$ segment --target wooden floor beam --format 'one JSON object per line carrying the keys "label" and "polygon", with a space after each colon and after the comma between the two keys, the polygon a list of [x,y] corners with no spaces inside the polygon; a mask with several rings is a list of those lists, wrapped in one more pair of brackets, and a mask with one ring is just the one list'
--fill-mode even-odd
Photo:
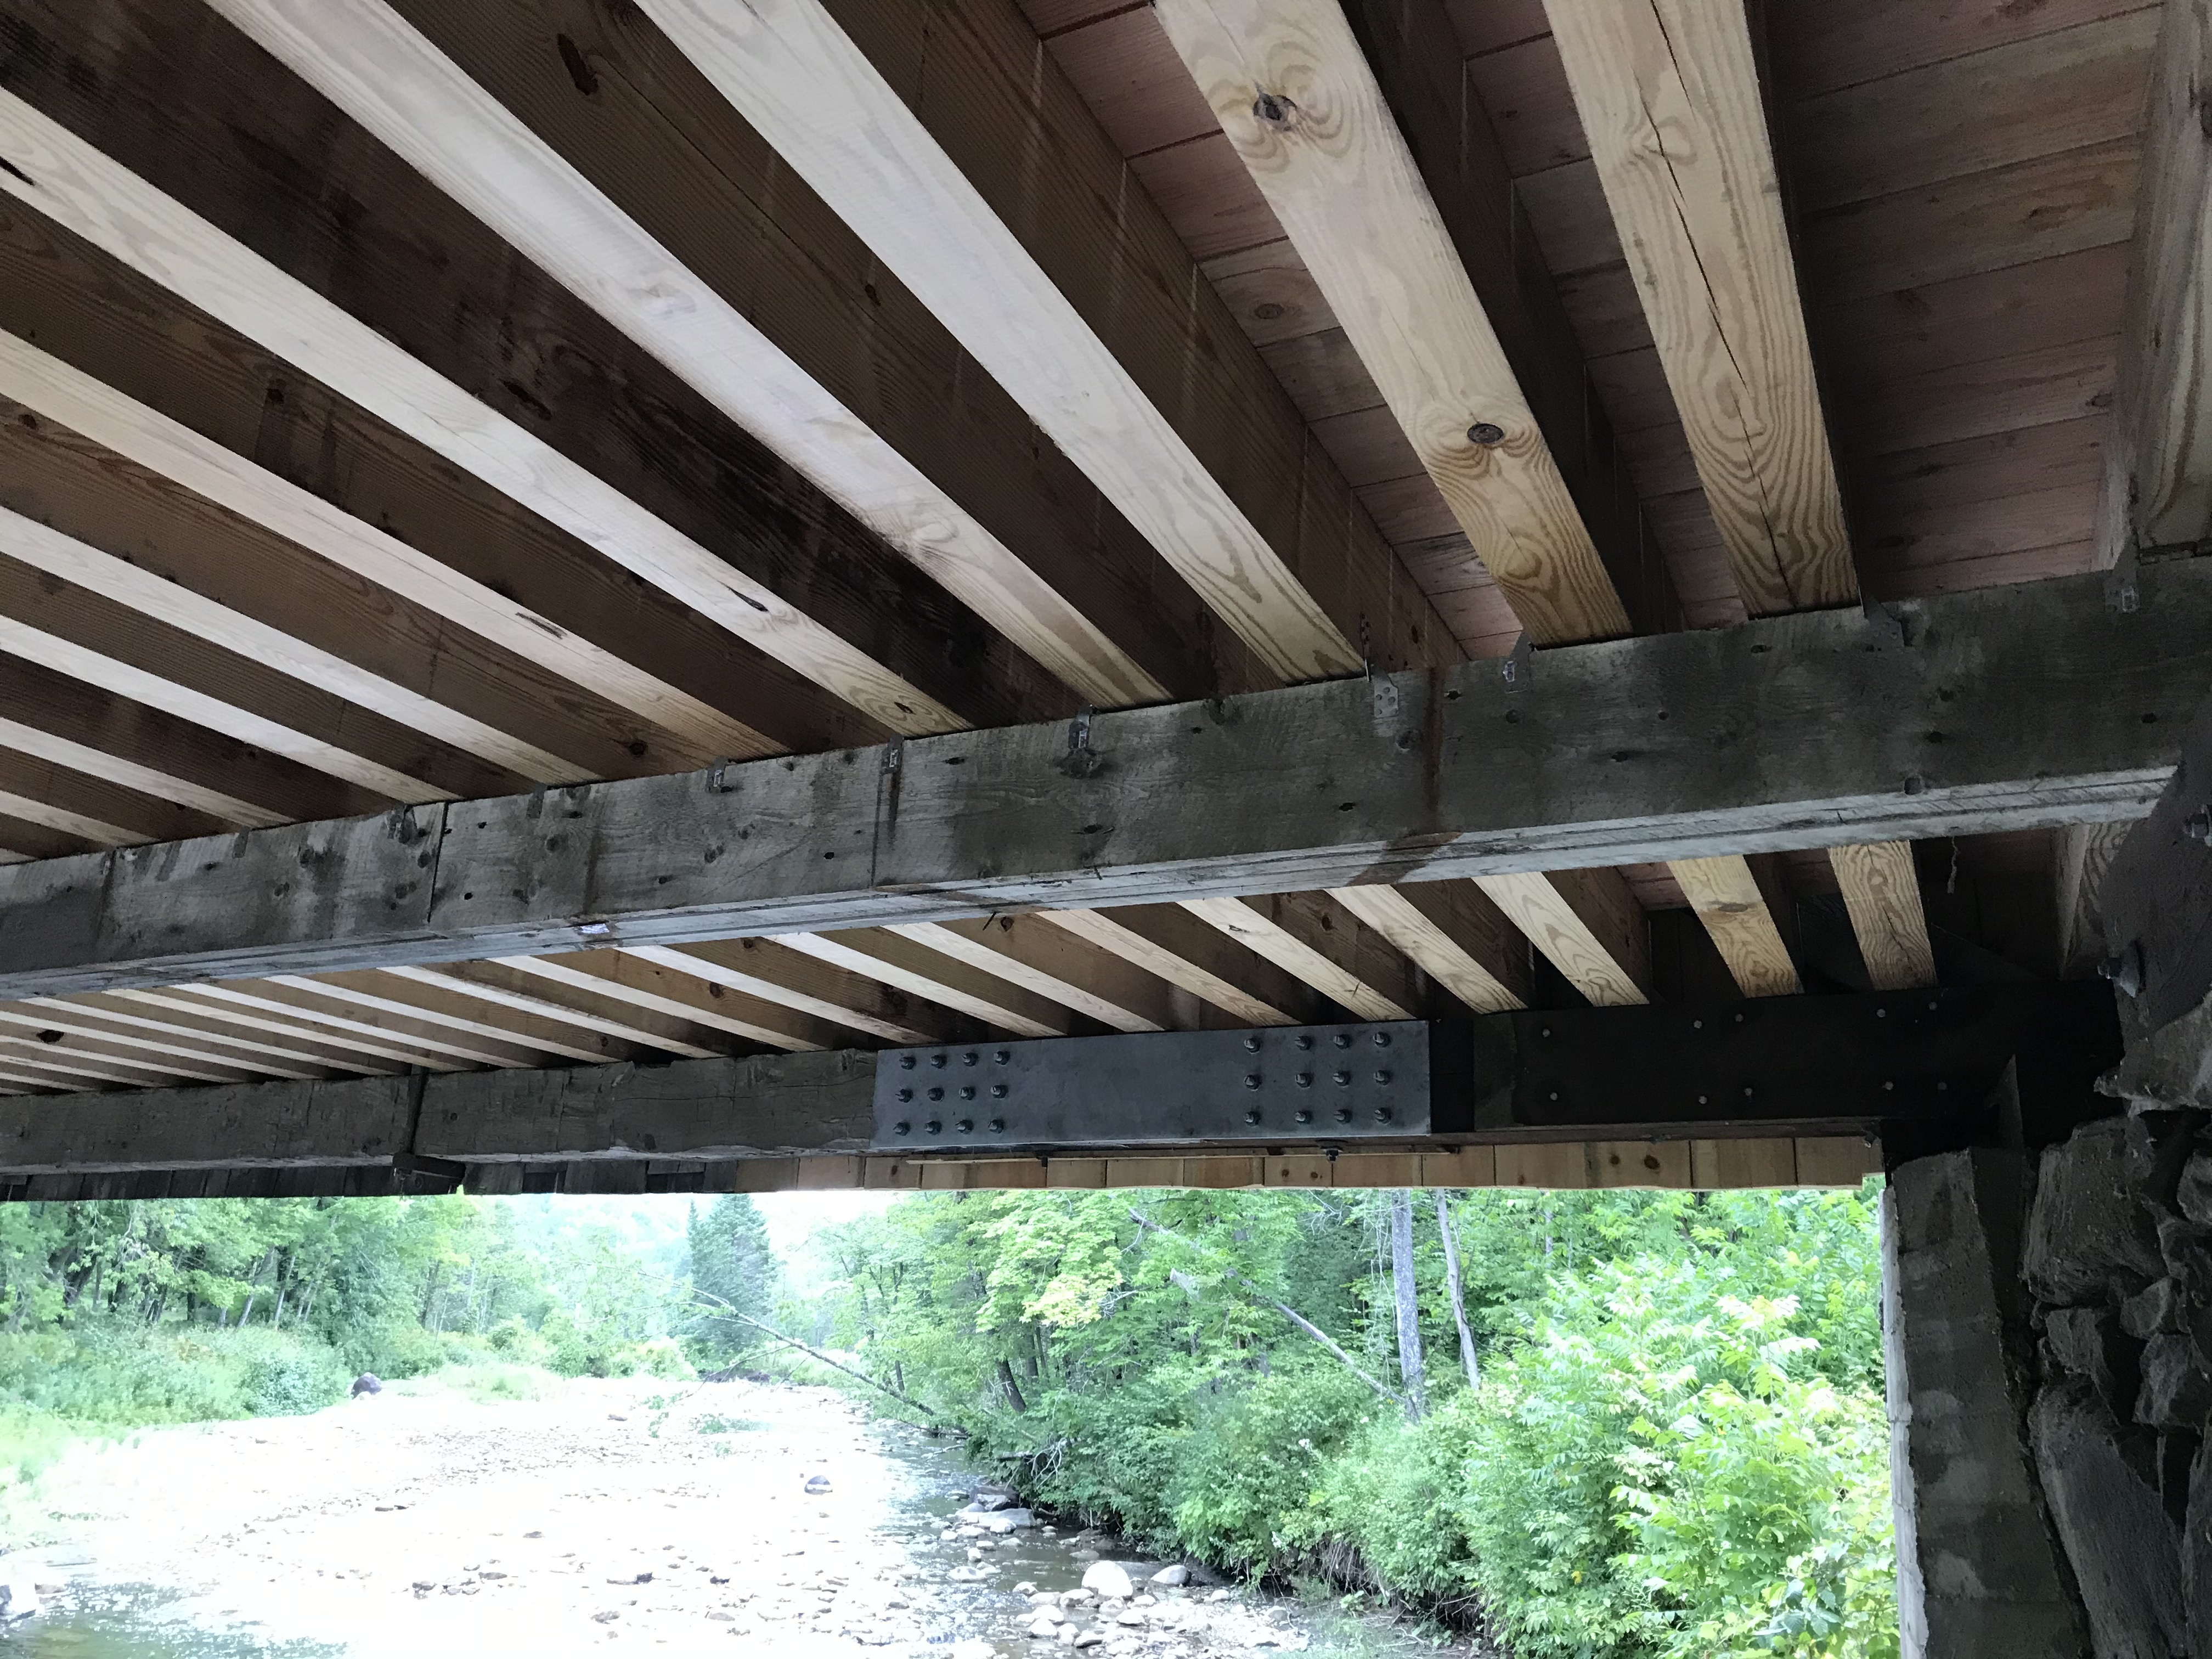
{"label": "wooden floor beam", "polygon": [[651,0],[642,8],[995,379],[1279,678],[1297,681],[1357,669],[1370,654],[1387,662],[1432,661],[1449,636],[1270,378],[1121,157],[1009,0],[967,0],[936,13],[921,74],[922,36],[880,0],[784,6],[733,28],[726,14],[698,0]]}
{"label": "wooden floor beam", "polygon": [[1484,305],[1475,290],[1345,12],[1334,0],[1167,0],[1156,13],[1453,515],[1527,629],[1541,644],[1626,635],[1632,626]]}
{"label": "wooden floor beam", "polygon": [[1184,908],[1364,1020],[1395,1020],[1420,1017],[1428,999],[1415,971],[1381,934],[1325,894],[1279,894],[1250,897],[1218,897],[1183,901]]}
{"label": "wooden floor beam", "polygon": [[2212,677],[2212,563],[2147,566],[2134,610],[2108,605],[2102,574],[1979,590],[1898,606],[1899,641],[1853,611],[1818,612],[1544,653],[1533,684],[1510,689],[1490,665],[1318,685],[823,756],[240,834],[195,844],[185,869],[161,846],[0,869],[0,998],[168,981],[936,921],[1066,901],[1142,903],[1407,878],[1433,881],[2133,817],[2172,769],[2185,720]]}
{"label": "wooden floor beam", "polygon": [[213,0],[215,8],[711,400],[1088,702],[1115,705],[1164,699],[1160,683],[752,324],[381,0]]}
{"label": "wooden floor beam", "polygon": [[2204,118],[2207,82],[2212,82],[2212,0],[2167,0],[2157,46],[2145,154],[2134,219],[2136,228],[2099,527],[2099,558],[2108,566],[2138,550],[2190,546],[2212,536],[2212,137]]}
{"label": "wooden floor beam", "polygon": [[752,757],[778,752],[781,746],[732,717],[465,575],[12,334],[0,331],[0,395],[349,573],[504,648],[562,683],[571,683],[688,743],[696,758]]}
{"label": "wooden floor beam", "polygon": [[[288,360],[441,455],[516,499],[612,559],[862,710],[882,728],[909,732],[954,729],[966,723],[943,703],[799,610],[763,582],[723,559],[508,416],[478,398],[378,331],[244,245],[12,91],[0,96],[0,150],[17,171],[0,175],[0,187],[117,258],[145,269],[185,300]],[[160,254],[139,236],[142,231],[158,237]],[[66,99],[66,87],[41,88]]]}
{"label": "wooden floor beam", "polygon": [[1859,593],[1851,548],[1813,364],[1746,9],[1741,0],[1547,0],[1546,9],[1591,152],[1740,593],[1752,617],[1848,602]]}
{"label": "wooden floor beam", "polygon": [[977,1034],[962,1016],[863,974],[855,973],[769,939],[748,939],[696,943],[679,947],[645,945],[625,947],[629,955],[898,1044],[960,1042]]}

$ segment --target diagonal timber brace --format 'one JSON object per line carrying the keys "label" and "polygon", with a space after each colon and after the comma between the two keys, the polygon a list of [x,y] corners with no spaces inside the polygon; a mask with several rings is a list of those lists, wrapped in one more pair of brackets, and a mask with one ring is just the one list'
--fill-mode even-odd
{"label": "diagonal timber brace", "polygon": [[2187,717],[2212,684],[2212,561],[2141,569],[2124,605],[2100,574],[1544,652],[1510,682],[1494,663],[1339,682],[823,754],[137,848],[0,868],[0,999],[282,972],[301,973],[949,919],[1025,908],[1098,906],[1717,855],[2140,817],[2173,769]]}

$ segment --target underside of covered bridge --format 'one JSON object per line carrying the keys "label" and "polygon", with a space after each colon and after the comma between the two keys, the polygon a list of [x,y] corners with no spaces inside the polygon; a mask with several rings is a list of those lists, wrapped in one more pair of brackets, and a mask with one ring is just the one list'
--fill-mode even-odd
{"label": "underside of covered bridge", "polygon": [[1887,1335],[1908,1655],[2212,1654],[2212,0],[0,0],[0,1197],[1152,1186],[1847,1187],[1887,1174]]}

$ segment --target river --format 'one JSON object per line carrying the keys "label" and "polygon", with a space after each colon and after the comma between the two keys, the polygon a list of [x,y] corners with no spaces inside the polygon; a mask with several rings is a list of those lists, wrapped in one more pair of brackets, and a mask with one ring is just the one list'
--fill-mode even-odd
{"label": "river", "polygon": [[[40,1587],[45,1610],[0,1632],[3,1659],[431,1659],[658,1652],[805,1659],[1039,1659],[1048,1654],[1153,1659],[1295,1652],[1325,1659],[1373,1659],[1438,1650],[1377,1620],[1208,1582],[1163,1588],[1113,1540],[1047,1527],[994,1537],[956,1519],[977,1480],[945,1447],[903,1425],[873,1421],[830,1390],[748,1385],[607,1382],[570,1383],[535,1400],[473,1401],[449,1388],[401,1386],[309,1416],[145,1431],[128,1444],[83,1445],[40,1480],[34,1510],[17,1504],[0,1571]],[[1126,1562],[1140,1595],[1127,1603],[1038,1603],[1078,1589],[1091,1563]]]}

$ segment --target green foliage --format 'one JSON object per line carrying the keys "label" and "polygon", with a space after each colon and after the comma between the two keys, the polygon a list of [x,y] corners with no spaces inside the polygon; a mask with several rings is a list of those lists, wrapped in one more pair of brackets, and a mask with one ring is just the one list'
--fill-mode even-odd
{"label": "green foliage", "polygon": [[[1492,1630],[1520,1659],[1895,1659],[1873,1206],[1863,1194],[1473,1194],[1451,1204],[1482,1383],[1464,1376],[1432,1207],[1424,1203],[1414,1270],[1431,1409],[1415,1422],[1369,1383],[1395,1376],[1392,1272],[1379,1236],[1384,1194],[1058,1192],[918,1196],[821,1237],[831,1282],[786,1320],[963,1425],[978,1458],[1006,1472],[1036,1504],[1252,1575],[1316,1573]],[[1334,1356],[1277,1310],[1282,1304],[1317,1324],[1346,1352]]]}
{"label": "green foliage", "polygon": [[764,1223],[752,1198],[745,1194],[719,1196],[704,1212],[693,1208],[688,1218],[687,1243],[695,1307],[686,1329],[700,1353],[714,1364],[726,1364],[759,1348],[766,1340],[760,1330],[734,1315],[767,1322],[773,1313],[779,1273]]}
{"label": "green foliage", "polygon": [[233,1333],[228,1345],[243,1362],[239,1387],[247,1413],[257,1416],[295,1415],[318,1410],[345,1397],[351,1376],[337,1353],[324,1343],[284,1333],[248,1328]]}
{"label": "green foliage", "polygon": [[1256,1576],[1301,1564],[1327,1533],[1325,1493],[1328,1472],[1376,1415],[1376,1396],[1340,1367],[1297,1361],[1226,1394],[1200,1397],[1192,1403],[1188,1450],[1170,1479],[1167,1495],[1176,1534],[1187,1550]]}
{"label": "green foliage", "polygon": [[691,1376],[669,1328],[681,1298],[682,1211],[672,1206],[528,1199],[479,1200],[456,1195],[410,1199],[90,1202],[0,1206],[0,1467],[39,1463],[66,1436],[156,1424],[313,1411],[343,1398],[351,1376],[366,1370],[390,1381],[483,1368],[467,1390],[478,1398],[535,1397],[534,1362],[563,1357],[574,1374]]}

